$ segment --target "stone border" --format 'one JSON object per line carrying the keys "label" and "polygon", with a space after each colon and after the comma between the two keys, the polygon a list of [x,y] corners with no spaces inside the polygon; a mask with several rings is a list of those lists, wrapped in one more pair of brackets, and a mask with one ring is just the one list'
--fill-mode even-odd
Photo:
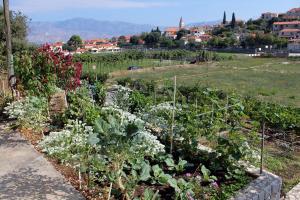
{"label": "stone border", "polygon": [[251,167],[250,166],[247,170],[249,173],[254,175],[258,177],[249,184],[246,188],[241,190],[232,198],[229,200],[280,200],[281,191],[282,183],[282,179],[278,176],[266,171],[264,171],[260,176],[259,171],[259,169]]}
{"label": "stone border", "polygon": [[300,183],[297,185],[291,190],[287,193],[285,200],[299,200],[300,198]]}

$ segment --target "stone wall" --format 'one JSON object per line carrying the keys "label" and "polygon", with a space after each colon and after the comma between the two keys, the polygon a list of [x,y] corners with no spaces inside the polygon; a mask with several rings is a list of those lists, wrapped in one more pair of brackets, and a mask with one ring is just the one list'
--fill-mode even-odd
{"label": "stone wall", "polygon": [[271,173],[265,171],[262,175],[259,176],[248,185],[248,187],[238,192],[235,197],[231,198],[231,200],[280,200],[281,189],[282,183],[282,179],[279,177]]}

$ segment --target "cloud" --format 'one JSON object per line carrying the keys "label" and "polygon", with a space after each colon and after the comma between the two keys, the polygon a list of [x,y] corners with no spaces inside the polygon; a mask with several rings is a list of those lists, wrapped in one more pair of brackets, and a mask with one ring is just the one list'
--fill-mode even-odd
{"label": "cloud", "polygon": [[11,8],[15,10],[21,11],[27,13],[35,13],[40,12],[38,13],[53,11],[61,11],[67,9],[104,9],[111,8],[109,9],[132,8],[139,8],[162,7],[169,6],[175,3],[147,0],[149,1],[131,0],[17,0],[12,3]]}

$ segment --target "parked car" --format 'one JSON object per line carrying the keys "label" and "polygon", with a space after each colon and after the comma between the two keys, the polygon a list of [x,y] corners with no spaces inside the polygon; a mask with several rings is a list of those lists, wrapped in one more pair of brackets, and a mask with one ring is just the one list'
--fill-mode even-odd
{"label": "parked car", "polygon": [[130,66],[129,65],[128,70],[138,70],[143,68],[139,66],[138,66]]}

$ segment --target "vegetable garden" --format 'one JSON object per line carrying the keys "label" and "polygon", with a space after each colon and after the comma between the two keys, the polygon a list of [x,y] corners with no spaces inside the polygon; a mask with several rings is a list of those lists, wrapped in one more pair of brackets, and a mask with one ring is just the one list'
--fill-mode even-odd
{"label": "vegetable garden", "polygon": [[[176,79],[168,84],[158,87],[154,82],[126,79],[119,80],[117,85],[109,87],[99,81],[92,84],[80,79],[82,67],[78,59],[50,51],[49,47],[45,46],[35,52],[23,54],[16,62],[18,82],[17,88],[22,92],[22,99],[9,103],[5,108],[5,113],[8,117],[16,120],[16,125],[21,128],[31,130],[31,134],[41,136],[37,148],[61,165],[70,167],[77,175],[78,185],[74,185],[80,190],[89,192],[84,194],[87,199],[141,199],[145,200],[166,199],[179,199],[183,200],[200,199],[229,199],[239,190],[245,187],[254,177],[246,172],[246,163],[258,165],[260,158],[260,133],[263,125],[267,127],[269,136],[280,131],[291,137],[299,134],[300,124],[300,113],[299,109],[259,101],[255,99],[242,97],[237,94],[209,88],[176,86]],[[68,108],[61,113],[49,114],[49,97],[61,89],[67,91]],[[119,60],[126,59],[130,56],[125,53],[119,55],[99,56],[91,59],[108,59]],[[139,60],[140,52],[132,60]]]}

